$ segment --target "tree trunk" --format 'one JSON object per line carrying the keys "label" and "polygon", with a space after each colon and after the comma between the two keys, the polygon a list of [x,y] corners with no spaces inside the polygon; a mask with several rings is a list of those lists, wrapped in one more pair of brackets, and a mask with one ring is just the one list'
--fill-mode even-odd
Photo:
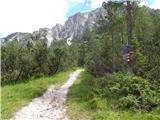
{"label": "tree trunk", "polygon": [[127,19],[128,33],[128,45],[129,45],[133,44],[131,43],[132,35],[132,18],[131,9],[131,5],[130,1],[127,1]]}
{"label": "tree trunk", "polygon": [[[132,35],[132,16],[131,9],[131,5],[130,1],[127,1],[127,20],[128,34],[128,46],[131,46],[132,42],[131,43]],[[132,73],[133,71],[133,61],[131,60],[128,64],[128,72]]]}
{"label": "tree trunk", "polygon": [[22,67],[16,79],[14,80],[18,81],[23,71]]}
{"label": "tree trunk", "polygon": [[57,73],[57,72],[59,69],[61,59],[62,55],[59,55],[58,57],[58,61],[55,69],[54,74]]}
{"label": "tree trunk", "polygon": [[112,35],[112,70],[114,73],[116,69],[115,58],[115,41],[113,33],[112,33],[111,37]]}

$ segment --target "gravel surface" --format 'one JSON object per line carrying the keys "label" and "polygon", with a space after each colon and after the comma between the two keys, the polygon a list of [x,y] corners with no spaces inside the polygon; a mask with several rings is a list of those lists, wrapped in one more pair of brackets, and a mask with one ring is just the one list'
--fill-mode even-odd
{"label": "gravel surface", "polygon": [[70,74],[70,78],[69,79],[64,85],[60,86],[57,85],[53,86],[53,85],[49,87],[47,91],[41,96],[37,98],[33,99],[33,101],[28,104],[28,105],[24,107],[14,115],[14,117],[9,120],[68,120],[68,118],[66,114],[66,108],[65,106],[66,96],[69,88],[74,82],[77,78],[81,71],[83,71],[84,70],[80,69]]}

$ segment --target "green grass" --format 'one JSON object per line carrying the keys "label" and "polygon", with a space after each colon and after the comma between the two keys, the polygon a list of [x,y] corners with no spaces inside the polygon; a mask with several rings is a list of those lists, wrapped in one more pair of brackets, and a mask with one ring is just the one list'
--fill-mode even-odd
{"label": "green grass", "polygon": [[1,90],[2,92],[1,99],[2,103],[1,110],[2,119],[7,119],[13,116],[15,112],[19,110],[20,108],[28,103],[34,98],[39,96],[43,94],[42,93],[46,91],[49,86],[49,85],[54,84],[61,84],[65,82],[69,77],[69,74],[74,70],[69,70],[71,71],[64,71],[56,74],[50,77],[42,77],[37,79],[33,79],[27,82],[23,83],[21,83],[13,85],[9,85],[3,86]]}
{"label": "green grass", "polygon": [[92,107],[94,103],[91,99],[90,101],[90,96],[92,92],[92,84],[88,82],[92,79],[94,78],[89,74],[90,73],[84,72],[78,77],[78,79],[75,83],[70,89],[68,94],[67,103],[68,111],[67,111],[71,119],[72,120],[81,120],[79,119],[88,120],[160,120],[160,109],[149,113],[138,113],[133,112],[130,110],[119,110],[111,107],[113,102],[110,101],[109,98],[104,99],[100,99],[96,98],[94,99],[98,99],[96,105],[97,103],[97,108],[92,108]]}

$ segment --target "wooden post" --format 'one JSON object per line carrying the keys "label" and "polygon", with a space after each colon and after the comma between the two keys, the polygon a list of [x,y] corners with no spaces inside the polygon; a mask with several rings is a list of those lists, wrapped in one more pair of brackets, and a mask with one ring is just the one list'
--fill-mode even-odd
{"label": "wooden post", "polygon": [[[131,42],[132,38],[132,17],[131,8],[132,10],[131,6],[131,2],[129,1],[127,1],[127,7],[126,5],[127,13],[127,21],[128,35],[128,46],[131,46],[132,44],[132,40]],[[133,60],[131,60],[128,64],[128,72],[133,73]]]}

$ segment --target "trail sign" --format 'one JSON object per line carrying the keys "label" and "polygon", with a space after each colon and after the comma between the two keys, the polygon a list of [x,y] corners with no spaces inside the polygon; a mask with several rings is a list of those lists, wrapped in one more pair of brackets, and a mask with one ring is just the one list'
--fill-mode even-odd
{"label": "trail sign", "polygon": [[122,53],[123,51],[122,55],[123,53],[123,59],[125,63],[131,63],[129,62],[133,61],[133,55],[134,51],[133,53],[133,47],[131,46],[126,46],[124,47]]}

